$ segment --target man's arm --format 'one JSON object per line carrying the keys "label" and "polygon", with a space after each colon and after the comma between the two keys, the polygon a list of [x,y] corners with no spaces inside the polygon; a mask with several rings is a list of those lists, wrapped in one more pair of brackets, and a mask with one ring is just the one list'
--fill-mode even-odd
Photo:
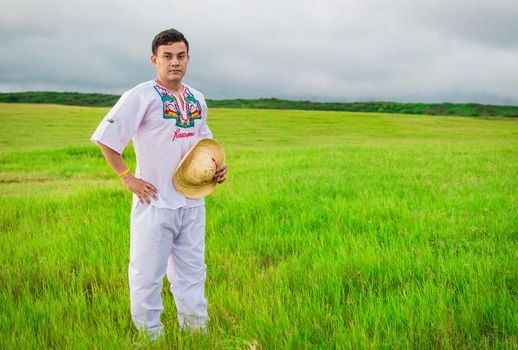
{"label": "man's arm", "polygon": [[[129,190],[137,195],[140,203],[144,203],[144,200],[148,205],[151,202],[149,196],[157,200],[157,189],[152,184],[147,182],[132,175],[128,171],[125,175],[121,176],[126,186]],[[119,153],[107,146],[99,142],[97,142],[107,162],[117,174],[121,174],[127,169],[128,169]]]}
{"label": "man's arm", "polygon": [[[202,110],[205,110],[205,116],[202,120],[202,124],[200,132],[200,138],[213,138],[213,135],[208,126],[207,123],[208,107],[206,103],[205,99],[203,95],[201,95],[202,106]],[[227,175],[227,164],[219,164],[221,165],[216,164],[217,167],[216,172],[212,180],[214,182],[221,184],[226,181]]]}

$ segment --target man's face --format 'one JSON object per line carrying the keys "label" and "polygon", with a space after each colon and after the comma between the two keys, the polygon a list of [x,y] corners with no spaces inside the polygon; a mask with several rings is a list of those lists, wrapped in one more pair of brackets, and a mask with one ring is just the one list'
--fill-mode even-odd
{"label": "man's face", "polygon": [[158,79],[164,83],[173,83],[175,84],[180,83],[186,72],[189,59],[186,44],[182,41],[166,44],[168,45],[160,45],[157,49],[157,54],[150,57],[157,70]]}

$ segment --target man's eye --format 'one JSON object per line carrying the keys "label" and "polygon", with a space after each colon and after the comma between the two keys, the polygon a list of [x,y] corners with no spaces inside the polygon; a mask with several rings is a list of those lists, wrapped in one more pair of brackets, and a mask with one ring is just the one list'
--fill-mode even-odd
{"label": "man's eye", "polygon": [[171,56],[167,55],[163,57],[165,58],[163,59],[171,59]]}
{"label": "man's eye", "polygon": [[177,57],[181,60],[184,59],[185,55],[180,55]]}

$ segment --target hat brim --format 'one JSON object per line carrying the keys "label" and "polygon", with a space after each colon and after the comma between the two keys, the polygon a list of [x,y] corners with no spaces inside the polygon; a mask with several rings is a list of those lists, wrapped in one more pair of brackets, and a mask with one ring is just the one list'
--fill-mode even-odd
{"label": "hat brim", "polygon": [[209,154],[216,163],[216,165],[220,165],[224,163],[225,159],[225,155],[223,147],[214,140],[209,138],[204,138],[195,143],[182,159],[176,169],[173,178],[174,185],[177,191],[189,199],[198,199],[211,194],[218,183],[211,181],[201,184],[192,183],[186,175],[189,166],[193,160],[194,156],[197,152],[203,152]]}

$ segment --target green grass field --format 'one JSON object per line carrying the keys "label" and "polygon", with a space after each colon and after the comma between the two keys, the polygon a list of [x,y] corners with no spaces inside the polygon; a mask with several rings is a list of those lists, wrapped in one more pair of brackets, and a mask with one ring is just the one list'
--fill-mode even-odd
{"label": "green grass field", "polygon": [[[511,348],[518,349],[518,121],[508,120],[335,112],[211,109],[208,122],[216,138],[226,148],[229,179],[207,199],[206,291],[211,319],[207,336],[180,334],[176,324],[174,300],[163,288],[165,337],[152,348],[210,349],[393,348]],[[50,105],[0,104],[0,208],[0,349],[70,348],[75,349],[122,349],[147,347],[145,341],[137,337],[130,319],[127,279],[130,195],[88,139],[107,109]],[[132,170],[136,161],[130,146],[124,156]]]}

